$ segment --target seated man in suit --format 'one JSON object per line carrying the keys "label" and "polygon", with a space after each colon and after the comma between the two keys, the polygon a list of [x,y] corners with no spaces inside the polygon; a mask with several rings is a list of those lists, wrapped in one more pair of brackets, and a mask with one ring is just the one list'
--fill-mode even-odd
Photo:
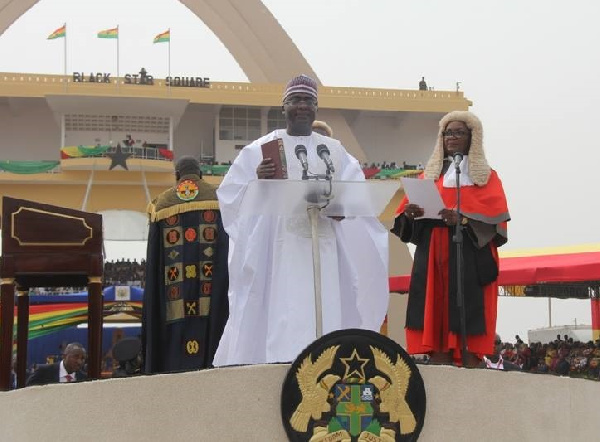
{"label": "seated man in suit", "polygon": [[67,345],[64,349],[62,361],[58,363],[41,365],[37,369],[29,378],[26,383],[26,386],[35,385],[42,385],[54,383],[79,382],[87,379],[87,374],[82,371],[86,357],[86,351],[81,344],[75,342]]}

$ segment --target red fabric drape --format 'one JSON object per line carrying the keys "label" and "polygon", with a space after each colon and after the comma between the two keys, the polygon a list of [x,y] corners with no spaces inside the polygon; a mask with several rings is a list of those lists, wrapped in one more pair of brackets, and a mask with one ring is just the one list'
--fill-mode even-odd
{"label": "red fabric drape", "polygon": [[364,174],[366,179],[369,179],[376,175],[376,174],[380,172],[380,169],[378,168],[367,168],[362,170]]}
{"label": "red fabric drape", "polygon": [[165,158],[169,160],[173,160],[173,151],[167,149],[161,148],[159,150],[160,155],[164,158]]}

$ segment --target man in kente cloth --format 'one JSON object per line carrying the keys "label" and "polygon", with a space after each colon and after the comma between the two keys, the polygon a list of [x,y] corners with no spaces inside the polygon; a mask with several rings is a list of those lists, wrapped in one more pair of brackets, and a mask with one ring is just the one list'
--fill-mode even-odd
{"label": "man in kente cloth", "polygon": [[184,156],[175,165],[176,185],[160,194],[148,207],[150,222],[149,228],[142,326],[142,346],[145,374],[189,370],[210,367],[228,316],[228,270],[227,266],[228,246],[228,237],[223,228],[215,188],[203,180],[199,163],[194,157]]}

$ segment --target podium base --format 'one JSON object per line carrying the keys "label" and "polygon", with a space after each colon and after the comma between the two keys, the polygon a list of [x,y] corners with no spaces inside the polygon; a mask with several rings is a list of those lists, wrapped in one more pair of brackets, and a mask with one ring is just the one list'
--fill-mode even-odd
{"label": "podium base", "polygon": [[[143,440],[196,441],[287,441],[281,420],[280,405],[281,385],[290,366],[286,364],[244,366],[175,374],[104,380],[76,384],[35,387],[0,393],[0,440],[28,441],[46,440],[53,435],[64,434],[64,407],[57,406],[57,398],[69,397],[69,420],[85,430],[86,439],[120,441]],[[596,403],[600,393],[600,383],[587,380],[563,378],[555,376],[436,366],[419,366],[427,391],[427,410],[420,442],[447,440],[480,441],[524,440],[545,442],[551,440],[595,440],[600,430]],[[518,392],[519,401],[510,392]]]}

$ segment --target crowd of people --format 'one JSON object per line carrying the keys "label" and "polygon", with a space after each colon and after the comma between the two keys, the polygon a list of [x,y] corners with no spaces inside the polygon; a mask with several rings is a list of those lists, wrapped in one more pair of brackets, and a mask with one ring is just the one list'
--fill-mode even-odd
{"label": "crowd of people", "polygon": [[[548,343],[534,342],[529,344],[525,343],[516,335],[516,343],[502,342],[498,339],[496,341],[495,354],[489,357],[489,367],[543,374],[551,374],[596,380],[600,380],[600,340],[584,342],[574,340],[566,335],[562,338],[559,334],[556,340]],[[503,366],[498,368],[499,363]]]}
{"label": "crowd of people", "polygon": [[[600,381],[600,340],[583,342],[575,340],[566,336],[562,340],[559,335],[556,340],[546,343],[539,342],[525,343],[517,335],[516,342],[503,342],[497,337],[493,354],[485,356],[476,368],[494,369],[508,371],[516,371],[539,374],[548,374]],[[415,362],[422,364],[437,364],[429,355],[413,355]]]}
{"label": "crowd of people", "polygon": [[[104,263],[103,287],[122,285],[137,286],[143,288],[145,283],[146,262],[144,258],[138,263],[136,259],[132,260],[123,258],[116,261],[108,261]],[[29,290],[29,295],[60,295],[78,293],[88,290],[86,287],[36,287]]]}
{"label": "crowd of people", "polygon": [[413,164],[409,164],[404,161],[400,165],[394,161],[390,162],[384,161],[380,163],[378,161],[377,163],[373,162],[370,164],[366,162],[362,165],[363,170],[366,169],[392,170],[423,170],[424,168],[423,163]]}
{"label": "crowd of people", "polygon": [[146,268],[146,262],[143,258],[138,264],[137,260],[121,259],[121,260],[105,262],[104,267],[104,273],[103,282],[104,286],[123,285],[139,286],[143,287],[144,285]]}

